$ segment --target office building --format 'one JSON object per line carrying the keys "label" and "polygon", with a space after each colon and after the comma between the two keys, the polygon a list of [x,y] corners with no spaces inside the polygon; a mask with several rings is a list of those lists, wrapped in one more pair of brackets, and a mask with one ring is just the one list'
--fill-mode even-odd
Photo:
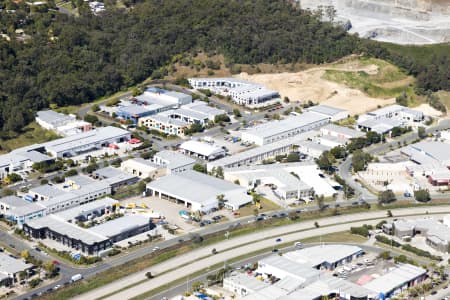
{"label": "office building", "polygon": [[181,172],[192,169],[196,162],[195,160],[187,156],[177,152],[168,150],[164,150],[157,153],[153,156],[153,163],[166,169],[166,174],[169,174]]}
{"label": "office building", "polygon": [[53,131],[60,135],[65,136],[69,136],[88,131],[92,130],[92,125],[88,122],[77,120],[75,115],[71,114],[68,115],[49,110],[38,111],[35,119],[38,124],[45,129]]}
{"label": "office building", "polygon": [[330,122],[334,122],[342,120],[348,118],[349,114],[350,113],[346,110],[326,105],[317,105],[309,107],[304,110],[308,112],[313,112],[325,117],[329,118]]}

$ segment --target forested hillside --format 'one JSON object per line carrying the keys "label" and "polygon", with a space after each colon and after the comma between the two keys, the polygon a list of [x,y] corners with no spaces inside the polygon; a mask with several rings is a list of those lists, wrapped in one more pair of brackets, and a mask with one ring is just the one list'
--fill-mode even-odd
{"label": "forested hillside", "polygon": [[[24,44],[13,39],[9,42],[0,38],[0,127],[5,135],[12,131],[17,131],[32,118],[32,112],[53,103],[61,105],[82,103],[137,83],[151,75],[157,77],[161,75],[158,69],[169,62],[173,55],[197,49],[216,50],[224,54],[228,63],[248,63],[289,61],[303,61],[313,63],[332,61],[353,52],[358,44],[357,38],[346,35],[344,31],[321,22],[307,12],[296,10],[286,1],[260,0],[256,1],[220,0],[149,0],[136,6],[129,13],[122,10],[110,11],[98,17],[85,13],[78,18],[52,12],[34,13],[27,17],[17,8],[17,12],[1,19],[1,30],[12,32],[12,28],[22,28],[32,37]],[[18,25],[25,22],[24,26]]]}
{"label": "forested hillside", "polygon": [[[100,16],[91,15],[87,9],[80,10],[80,17],[73,17],[46,9],[35,9],[31,14],[25,2],[6,0],[0,2],[0,32],[9,36],[10,40],[0,37],[0,130],[0,138],[12,136],[33,118],[33,111],[55,104],[59,106],[82,103],[136,84],[150,76],[157,78],[165,76],[163,67],[171,63],[171,59],[177,54],[203,50],[207,52],[217,51],[225,56],[226,63],[230,66],[234,63],[253,64],[262,62],[271,63],[286,63],[295,62],[318,63],[329,62],[349,54],[367,51],[365,44],[357,37],[346,34],[343,30],[328,23],[319,22],[317,17],[306,11],[297,10],[286,0],[147,0],[128,10],[109,10]],[[375,53],[388,56],[383,48]],[[15,31],[22,28],[25,34]]]}

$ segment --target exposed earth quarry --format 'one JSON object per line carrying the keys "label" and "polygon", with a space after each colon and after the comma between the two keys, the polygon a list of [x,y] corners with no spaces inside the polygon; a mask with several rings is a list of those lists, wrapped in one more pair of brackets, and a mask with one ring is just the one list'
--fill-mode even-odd
{"label": "exposed earth quarry", "polygon": [[[450,42],[450,0],[297,0],[303,9],[315,10],[322,6],[324,18],[343,23],[348,28],[351,26],[349,33],[357,33],[362,37],[366,37],[376,40],[390,42],[400,44],[430,44]],[[336,13],[333,18],[332,10],[328,9],[330,6],[335,8]]]}

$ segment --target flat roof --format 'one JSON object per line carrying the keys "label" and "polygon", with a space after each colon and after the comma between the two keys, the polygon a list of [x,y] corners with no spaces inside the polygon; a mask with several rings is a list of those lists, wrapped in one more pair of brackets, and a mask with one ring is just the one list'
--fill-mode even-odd
{"label": "flat roof", "polygon": [[400,266],[389,272],[379,277],[374,279],[368,283],[364,285],[364,287],[376,293],[382,293],[387,294],[393,290],[414,279],[425,274],[426,270],[425,269],[408,264],[401,264]]}
{"label": "flat roof", "polygon": [[196,161],[193,159],[176,151],[164,150],[155,154],[154,157],[156,157],[168,162],[169,163],[165,166],[168,167],[166,168],[173,169],[191,164],[194,164]]}
{"label": "flat roof", "polygon": [[53,231],[71,238],[82,241],[87,244],[91,245],[95,243],[99,243],[108,240],[108,238],[96,233],[89,229],[85,229],[78,226],[74,224],[67,222],[55,215],[51,214],[41,218],[32,220],[27,222],[27,226],[36,229],[44,228],[48,228]]}
{"label": "flat roof", "polygon": [[19,207],[24,206],[30,203],[22,198],[12,195],[13,196],[8,196],[1,198],[0,199],[0,203],[2,203],[12,207]]}
{"label": "flat roof", "polygon": [[450,144],[442,142],[434,141],[425,141],[414,144],[409,145],[406,147],[419,152],[418,154],[428,157],[430,157],[437,161],[443,162],[447,163],[450,159]]}
{"label": "flat roof", "polygon": [[363,251],[361,248],[356,246],[339,244],[340,245],[329,244],[331,245],[324,245],[309,247],[294,251],[283,254],[289,260],[301,263],[308,263],[315,267],[325,262],[330,263],[334,263],[339,261],[347,257],[354,255]]}
{"label": "flat roof", "polygon": [[309,263],[302,263],[289,259],[284,255],[288,254],[286,253],[281,256],[277,254],[264,258],[259,261],[259,266],[261,267],[267,265],[282,270],[288,276],[292,275],[303,279],[303,282],[313,279],[318,279],[320,275],[320,271],[316,269]]}
{"label": "flat roof", "polygon": [[346,135],[351,136],[351,138],[365,137],[363,136],[367,135],[363,132],[353,129],[343,126],[341,126],[333,124],[327,124],[321,128],[321,131],[326,130],[332,131],[337,133]]}
{"label": "flat roof", "polygon": [[95,182],[95,180],[87,176],[79,175],[74,175],[76,176],[71,176],[66,178],[65,180],[67,181],[71,181],[80,186],[82,186]]}
{"label": "flat roof", "polygon": [[56,112],[52,110],[41,110],[36,113],[37,117],[43,121],[52,124],[61,121],[69,121],[75,119],[75,117],[73,116],[68,115]]}
{"label": "flat roof", "polygon": [[36,194],[51,198],[55,197],[64,193],[66,193],[62,190],[61,190],[49,185],[42,185],[33,188],[29,190],[28,194]]}
{"label": "flat roof", "polygon": [[191,170],[188,170],[183,172],[165,176],[155,180],[147,184],[147,188],[154,189],[170,195],[177,198],[187,200],[191,202],[202,203],[210,203],[213,201],[217,201],[217,195],[224,194],[226,199],[228,194],[234,197],[249,197],[246,193],[246,189],[240,186],[215,177]]}
{"label": "flat roof", "polygon": [[232,282],[235,284],[245,286],[245,287],[254,291],[258,291],[270,285],[269,284],[260,280],[256,279],[255,276],[248,275],[244,273],[236,272],[232,272],[229,276],[225,277],[225,280]]}
{"label": "flat roof", "polygon": [[186,127],[190,125],[188,122],[183,121],[179,119],[172,118],[167,115],[167,110],[166,112],[160,113],[143,119],[151,119],[155,121],[167,124],[172,124],[176,126],[184,126]]}
{"label": "flat roof", "polygon": [[41,204],[44,202],[32,202],[34,203],[29,203],[26,205],[17,207],[9,211],[8,215],[19,216],[25,216],[39,212],[45,210],[45,206]]}
{"label": "flat roof", "polygon": [[254,148],[229,156],[224,157],[218,160],[212,162],[208,162],[208,166],[224,166],[241,162],[254,157],[283,148],[288,146],[295,145],[300,143],[304,143],[308,138],[313,136],[315,134],[312,132],[306,132],[295,136],[289,139],[284,139],[273,143],[267,144]]}
{"label": "flat roof", "polygon": [[224,110],[213,107],[202,101],[193,101],[192,103],[184,105],[183,108],[187,110],[197,111],[198,112],[212,116],[219,115],[227,113]]}
{"label": "flat roof", "polygon": [[208,157],[215,154],[223,154],[226,152],[223,149],[210,144],[198,141],[192,140],[190,140],[185,142],[180,145],[180,148],[191,152],[197,153],[204,156]]}
{"label": "flat roof", "polygon": [[148,112],[157,111],[157,110],[162,108],[164,106],[157,104],[143,105],[131,104],[133,105],[125,106],[122,107],[118,110],[129,114],[138,115],[143,114]]}
{"label": "flat roof", "polygon": [[103,236],[110,238],[127,231],[149,224],[150,220],[149,218],[142,215],[134,214],[136,215],[127,215],[104,223],[90,228],[90,231]]}
{"label": "flat roof", "polygon": [[10,274],[15,274],[21,271],[22,271],[26,270],[32,267],[33,265],[25,263],[20,259],[16,259],[11,257],[3,252],[0,252],[0,272],[4,272]]}
{"label": "flat roof", "polygon": [[277,121],[272,121],[265,123],[261,124],[243,131],[243,133],[256,136],[261,138],[265,138],[280,134],[281,133],[293,130],[297,128],[303,127],[313,123],[321,121],[328,120],[328,118],[312,112],[306,112],[296,116],[289,116],[282,120]]}
{"label": "flat roof", "polygon": [[333,116],[339,113],[347,111],[344,109],[342,109],[326,105],[316,105],[307,108],[306,111],[314,112],[330,116]]}
{"label": "flat roof", "polygon": [[117,203],[119,203],[118,201],[109,197],[105,197],[105,198],[100,199],[75,207],[59,212],[54,215],[56,215],[64,220],[70,220],[75,218],[79,216],[85,212],[93,211],[94,210],[101,209],[107,206],[111,206]]}
{"label": "flat roof", "polygon": [[74,148],[88,145],[98,143],[102,141],[125,136],[130,136],[129,132],[123,129],[117,127],[112,126],[102,127],[95,130],[88,131],[48,142],[41,145],[50,151],[61,152],[70,150]]}

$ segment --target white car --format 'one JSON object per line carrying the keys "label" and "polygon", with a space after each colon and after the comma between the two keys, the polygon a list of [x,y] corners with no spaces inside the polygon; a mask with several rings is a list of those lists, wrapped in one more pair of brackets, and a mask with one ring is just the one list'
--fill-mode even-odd
{"label": "white car", "polygon": [[58,284],[59,285],[57,285],[52,289],[55,290],[56,290],[60,288],[62,286]]}
{"label": "white car", "polygon": [[157,246],[156,246],[151,250],[154,252],[159,250],[161,249]]}

